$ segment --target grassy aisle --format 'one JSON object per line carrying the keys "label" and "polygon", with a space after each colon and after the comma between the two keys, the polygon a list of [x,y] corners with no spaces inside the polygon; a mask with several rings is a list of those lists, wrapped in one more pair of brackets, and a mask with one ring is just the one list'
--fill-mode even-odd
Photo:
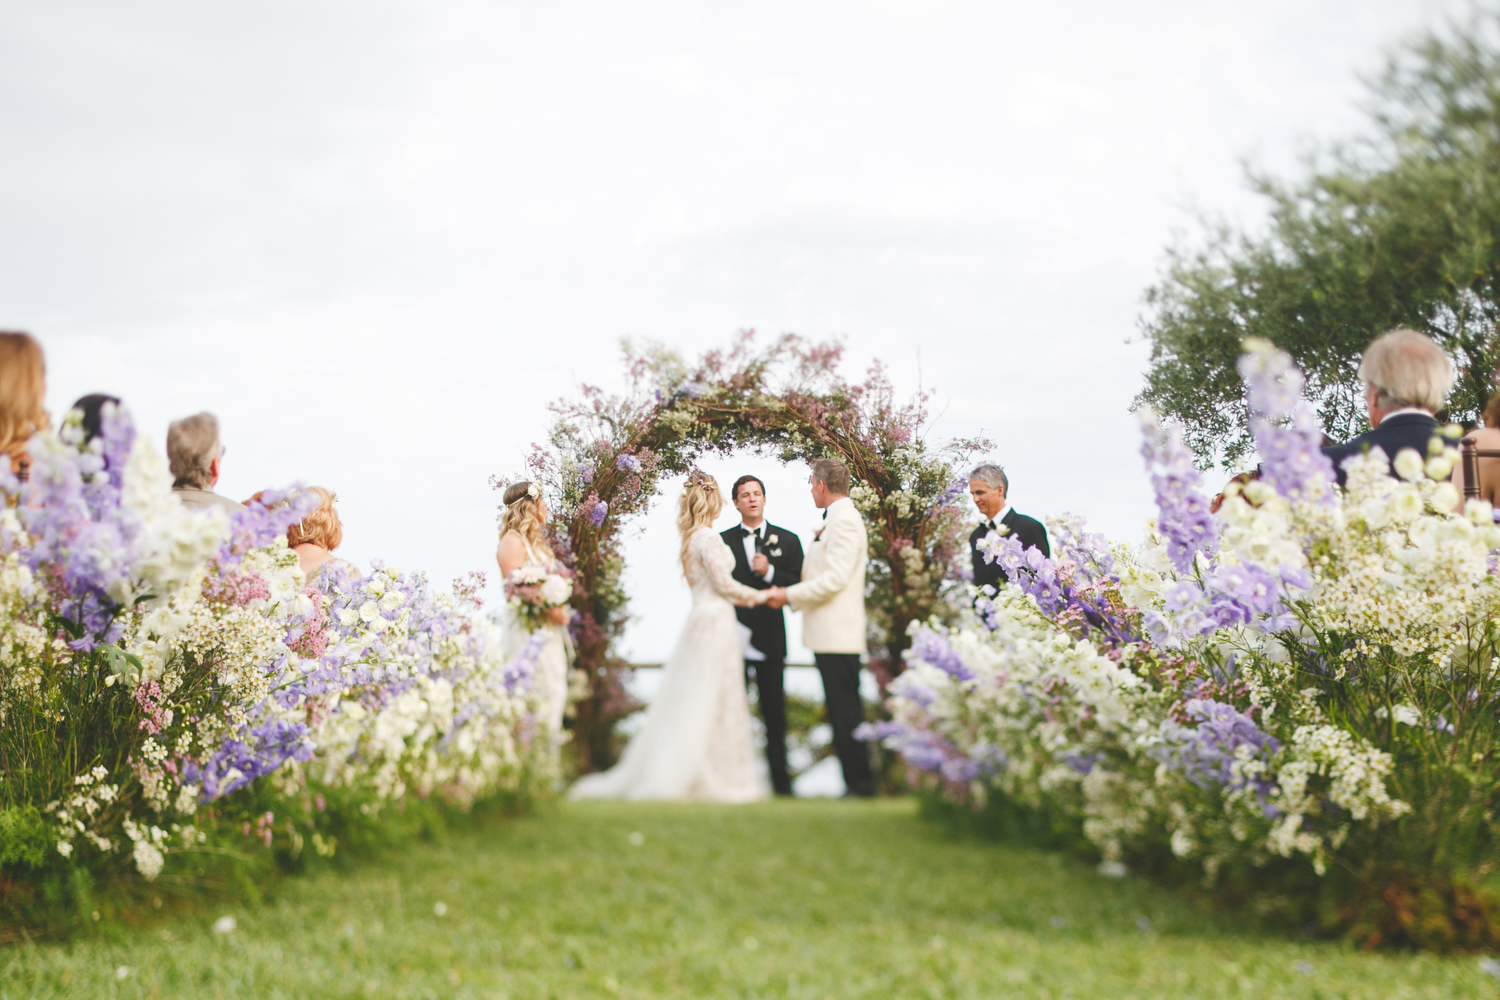
{"label": "grassy aisle", "polygon": [[1132,880],[1112,881],[1056,855],[946,838],[907,802],[786,801],[739,808],[691,805],[568,804],[432,847],[418,847],[346,873],[293,880],[263,909],[235,913],[238,930],[218,936],[209,929],[217,913],[142,930],[121,943],[91,942],[0,951],[0,997],[305,998],[372,997],[629,997],[952,998],[1500,997],[1500,986],[1471,958],[1375,956],[1250,936],[1215,925],[1164,893]]}

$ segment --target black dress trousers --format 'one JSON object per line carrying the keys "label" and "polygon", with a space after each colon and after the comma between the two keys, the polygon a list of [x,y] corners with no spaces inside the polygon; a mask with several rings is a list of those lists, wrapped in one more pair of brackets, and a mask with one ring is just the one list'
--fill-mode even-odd
{"label": "black dress trousers", "polygon": [[786,735],[787,729],[784,686],[784,662],[782,658],[768,656],[764,661],[746,661],[747,687],[752,669],[758,693],[759,711],[766,729],[766,755],[772,787],[775,795],[786,796],[793,794],[787,759]]}
{"label": "black dress trousers", "polygon": [[868,746],[854,737],[854,730],[865,721],[859,692],[860,658],[858,654],[832,653],[815,653],[815,660],[823,681],[827,717],[833,732],[835,749],[841,765],[848,794],[864,797],[874,796],[876,790]]}

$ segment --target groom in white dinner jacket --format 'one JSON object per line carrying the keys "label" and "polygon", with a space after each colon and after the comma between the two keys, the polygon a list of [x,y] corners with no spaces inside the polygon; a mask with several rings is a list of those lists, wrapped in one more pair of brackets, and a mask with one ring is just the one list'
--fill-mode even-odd
{"label": "groom in white dinner jacket", "polygon": [[859,690],[861,655],[866,648],[866,622],[864,596],[868,538],[863,519],[849,498],[850,474],[846,464],[836,459],[816,459],[812,464],[811,486],[814,503],[824,510],[825,523],[815,535],[803,565],[802,582],[786,588],[772,587],[772,606],[785,603],[803,614],[803,641],[814,653],[825,691],[825,705],[848,795],[867,797],[876,793],[868,748],[853,733],[864,720]]}

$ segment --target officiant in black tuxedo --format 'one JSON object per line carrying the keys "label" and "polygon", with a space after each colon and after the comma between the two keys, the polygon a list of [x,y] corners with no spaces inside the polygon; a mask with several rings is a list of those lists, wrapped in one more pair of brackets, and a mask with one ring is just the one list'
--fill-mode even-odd
{"label": "officiant in black tuxedo", "polygon": [[[747,475],[735,480],[730,498],[742,516],[742,523],[720,534],[735,556],[734,579],[743,585],[760,590],[800,583],[804,556],[798,535],[764,520],[765,487],[757,477]],[[750,631],[745,665],[748,685],[753,675],[757,688],[760,711],[766,730],[768,764],[773,790],[778,795],[792,795],[787,759],[784,671],[787,642],[783,610],[765,605],[751,608],[735,608],[739,622]]]}
{"label": "officiant in black tuxedo", "polygon": [[983,464],[974,469],[969,478],[970,492],[983,521],[969,536],[974,586],[995,586],[1007,581],[1007,575],[998,563],[987,562],[979,551],[978,543],[994,530],[1020,539],[1024,548],[1035,548],[1050,558],[1050,548],[1044,526],[1035,519],[1015,511],[1007,501],[1008,479],[1002,467],[992,464]]}

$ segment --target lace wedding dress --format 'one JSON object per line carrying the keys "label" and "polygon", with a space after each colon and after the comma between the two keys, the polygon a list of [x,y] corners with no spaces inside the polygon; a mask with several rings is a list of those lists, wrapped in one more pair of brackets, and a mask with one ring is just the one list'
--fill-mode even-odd
{"label": "lace wedding dress", "polygon": [[[539,700],[538,718],[554,733],[561,732],[567,702],[569,653],[565,626],[549,625],[541,627],[547,637],[534,665],[533,676]],[[533,635],[512,609],[507,608],[504,614],[502,652],[507,661],[519,655]],[[552,561],[546,558],[523,539],[526,553],[525,567],[539,567],[550,572],[554,567]]]}
{"label": "lace wedding dress", "polygon": [[643,728],[630,742],[618,764],[610,770],[582,777],[570,790],[573,798],[744,802],[765,798],[770,790],[758,770],[750,729],[750,715],[743,677],[743,664],[733,605],[751,606],[762,602],[768,592],[748,588],[731,579],[735,557],[713,529],[701,526],[690,536],[688,556],[689,579],[693,603],[677,645],[663,669],[659,691],[647,710]]}

